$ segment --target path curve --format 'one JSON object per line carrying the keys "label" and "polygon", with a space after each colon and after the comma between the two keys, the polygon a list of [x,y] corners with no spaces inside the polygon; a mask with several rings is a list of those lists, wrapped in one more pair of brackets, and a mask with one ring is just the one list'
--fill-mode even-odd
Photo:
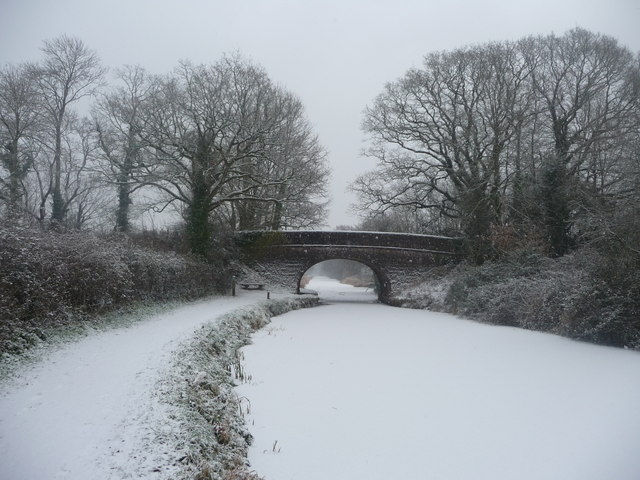
{"label": "path curve", "polygon": [[161,419],[162,413],[152,398],[154,387],[180,344],[194,334],[198,328],[237,308],[264,300],[264,293],[242,292],[238,297],[221,297],[200,301],[152,316],[129,327],[97,333],[65,345],[34,366],[28,368],[7,384],[0,385],[0,478],[16,480],[49,479],[63,479],[154,478],[154,458],[141,458],[147,455],[142,448],[145,439],[154,434],[149,428],[149,420]]}

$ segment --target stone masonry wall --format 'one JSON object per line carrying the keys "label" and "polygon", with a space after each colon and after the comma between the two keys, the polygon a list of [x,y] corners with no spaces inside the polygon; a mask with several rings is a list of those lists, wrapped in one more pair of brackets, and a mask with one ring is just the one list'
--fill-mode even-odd
{"label": "stone masonry wall", "polygon": [[401,285],[410,285],[428,276],[431,269],[442,264],[459,260],[461,247],[459,239],[421,235],[397,234],[369,232],[336,232],[312,231],[290,232],[240,232],[237,237],[237,243],[243,252],[244,261],[270,283],[293,291],[298,289],[301,277],[310,267],[325,260],[342,259],[358,261],[371,268],[379,280],[381,301],[386,301],[394,289]]}

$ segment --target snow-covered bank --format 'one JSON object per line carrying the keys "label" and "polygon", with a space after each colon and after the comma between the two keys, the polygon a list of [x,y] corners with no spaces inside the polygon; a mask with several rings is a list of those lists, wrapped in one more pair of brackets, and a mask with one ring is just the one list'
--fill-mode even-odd
{"label": "snow-covered bank", "polygon": [[[224,315],[243,306],[254,305],[264,300],[264,293],[241,292],[238,297],[217,298],[198,302],[153,317],[127,328],[99,333],[61,347],[41,362],[28,368],[17,377],[1,385],[0,400],[0,479],[79,479],[166,478],[167,472],[181,470],[180,462],[189,461],[178,456],[173,441],[177,438],[171,428],[175,425],[176,413],[162,396],[178,390],[167,380],[176,361],[189,365],[185,342],[204,332],[214,330]],[[184,349],[181,360],[176,360],[175,354]]]}
{"label": "snow-covered bank", "polygon": [[[218,323],[204,326],[180,350],[170,368],[170,372],[159,385],[164,404],[172,406],[163,426],[164,438],[156,442],[154,451],[165,451],[164,478],[174,480],[179,479],[206,479],[247,480],[255,478],[247,468],[247,450],[253,438],[246,427],[242,413],[244,399],[238,397],[234,389],[237,383],[247,379],[240,362],[239,348],[249,343],[252,333],[270,322],[271,317],[293,310],[318,305],[317,296],[286,296],[236,310],[220,318]],[[175,446],[174,451],[167,455],[163,443]],[[176,459],[181,464],[179,468],[171,468]]]}
{"label": "snow-covered bank", "polygon": [[583,248],[558,258],[551,258],[534,251],[515,251],[500,258],[477,265],[467,262],[462,262],[454,266],[433,269],[421,283],[394,292],[389,303],[398,306],[451,313],[493,325],[513,326],[532,330],[552,333],[597,344],[640,350],[640,268],[632,267],[640,258],[624,260],[625,256],[610,257],[590,248]]}
{"label": "snow-covered bank", "polygon": [[253,337],[253,345],[243,349],[245,370],[253,379],[237,389],[251,404],[247,419],[255,441],[248,454],[253,470],[267,479],[374,479],[541,480],[637,480],[640,476],[640,409],[640,353],[591,345],[546,334],[476,323],[445,314],[394,308],[382,305],[337,302],[314,309],[282,315]]}

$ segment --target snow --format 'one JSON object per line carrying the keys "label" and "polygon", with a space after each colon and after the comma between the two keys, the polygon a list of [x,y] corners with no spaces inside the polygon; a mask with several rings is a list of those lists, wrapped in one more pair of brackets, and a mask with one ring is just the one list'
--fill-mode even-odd
{"label": "snow", "polygon": [[241,306],[257,303],[265,298],[265,292],[239,292],[238,297],[221,297],[197,302],[148,318],[129,327],[94,334],[55,350],[43,361],[26,369],[16,378],[0,386],[0,479],[22,480],[43,479],[67,479],[152,478],[162,464],[165,451],[145,452],[145,446],[162,432],[152,430],[155,425],[162,425],[166,412],[162,402],[154,396],[154,389],[180,344],[190,338],[198,328]]}
{"label": "snow", "polygon": [[[308,287],[320,292],[323,306],[284,314],[254,335],[254,344],[243,349],[245,382],[235,389],[255,441],[248,454],[253,469],[268,480],[307,479],[490,479],[637,480],[640,476],[640,408],[640,353],[596,346],[514,328],[488,326],[444,314],[394,308],[377,303],[374,292],[315,278]],[[209,299],[158,314],[127,327],[94,334],[54,349],[39,363],[24,368],[17,377],[0,385],[0,479],[76,479],[175,478],[167,461],[176,456],[163,441],[178,424],[161,398],[168,371],[181,351],[208,326],[220,325],[220,318],[233,310],[265,300],[265,292],[240,291],[238,297]]]}
{"label": "snow", "polygon": [[252,470],[268,479],[374,479],[539,480],[637,480],[640,476],[640,353],[591,345],[547,334],[480,324],[445,314],[395,308],[375,303],[371,293],[347,285],[332,286],[330,280],[314,278],[307,287],[318,291],[327,304],[310,310],[291,312],[275,318],[269,326],[254,335],[254,344],[243,349],[245,371],[253,380],[236,388],[240,397],[246,399],[246,419],[255,440],[248,454]]}

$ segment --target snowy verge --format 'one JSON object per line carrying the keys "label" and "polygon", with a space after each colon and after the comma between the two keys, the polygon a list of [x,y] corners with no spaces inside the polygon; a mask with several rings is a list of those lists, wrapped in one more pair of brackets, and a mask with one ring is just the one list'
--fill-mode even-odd
{"label": "snowy verge", "polygon": [[[28,366],[33,366],[49,357],[56,351],[67,346],[71,343],[101,332],[107,332],[119,329],[128,328],[145,321],[154,316],[166,314],[176,309],[193,304],[194,300],[174,300],[160,303],[152,301],[144,302],[136,302],[116,310],[98,315],[77,316],[76,320],[63,325],[42,329],[42,336],[32,343],[30,348],[15,352],[0,351],[0,383],[5,383],[22,373]],[[201,298],[198,302],[204,302],[224,297],[214,295]]]}
{"label": "snowy verge", "polygon": [[248,469],[247,450],[253,439],[245,426],[243,412],[248,408],[248,400],[238,397],[234,390],[236,383],[247,380],[241,365],[240,348],[250,343],[251,334],[269,323],[272,316],[280,315],[289,311],[318,305],[317,296],[304,296],[270,300],[256,305],[242,308],[225,315],[217,323],[204,325],[178,352],[159,385],[156,395],[159,404],[163,404],[166,411],[153,439],[148,451],[162,452],[163,460],[155,459],[155,463],[164,465],[157,478],[184,479],[188,478],[237,480],[260,478]]}

